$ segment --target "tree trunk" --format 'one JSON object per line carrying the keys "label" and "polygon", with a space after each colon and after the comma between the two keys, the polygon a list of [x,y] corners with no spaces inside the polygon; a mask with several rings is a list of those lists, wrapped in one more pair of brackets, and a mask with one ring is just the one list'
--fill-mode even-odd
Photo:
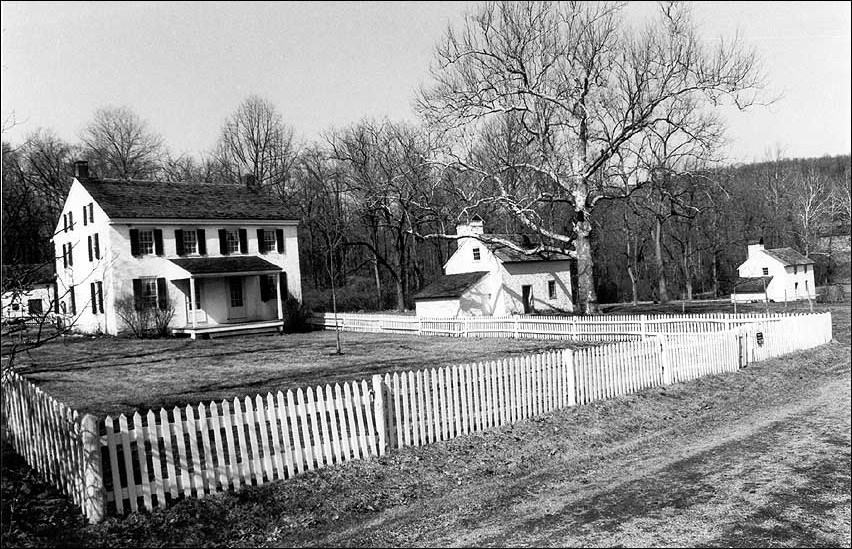
{"label": "tree trunk", "polygon": [[373,262],[374,274],[375,278],[376,288],[377,310],[383,310],[383,300],[381,282],[379,266],[378,256],[374,254]]}
{"label": "tree trunk", "polygon": [[637,282],[635,274],[632,265],[627,266],[627,272],[630,278],[631,284],[632,299],[632,303],[634,306],[638,305]]}
{"label": "tree trunk", "polygon": [[669,303],[669,297],[667,292],[664,266],[662,254],[661,236],[662,230],[662,225],[661,220],[657,216],[653,233],[654,238],[655,256],[655,266],[657,271],[658,285],[658,301],[661,303]]}
{"label": "tree trunk", "polygon": [[575,227],[575,248],[577,256],[578,280],[578,301],[581,311],[585,314],[597,314],[599,310],[594,283],[593,269],[594,263],[590,243],[591,223],[582,217]]}
{"label": "tree trunk", "polygon": [[713,256],[712,267],[713,289],[713,297],[717,298],[719,294],[718,277],[718,251],[714,251]]}

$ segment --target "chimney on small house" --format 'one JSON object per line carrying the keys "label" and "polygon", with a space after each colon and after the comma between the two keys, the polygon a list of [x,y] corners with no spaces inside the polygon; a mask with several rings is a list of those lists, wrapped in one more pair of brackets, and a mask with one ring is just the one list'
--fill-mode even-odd
{"label": "chimney on small house", "polygon": [[81,180],[89,178],[89,173],[88,162],[84,160],[79,160],[74,162],[74,175],[76,179]]}
{"label": "chimney on small house", "polygon": [[750,241],[748,245],[748,257],[752,257],[756,252],[764,250],[764,241],[761,237],[758,242]]}
{"label": "chimney on small house", "polygon": [[484,234],[484,224],[482,219],[478,216],[474,216],[468,223],[456,225],[456,233],[460,236],[476,236]]}

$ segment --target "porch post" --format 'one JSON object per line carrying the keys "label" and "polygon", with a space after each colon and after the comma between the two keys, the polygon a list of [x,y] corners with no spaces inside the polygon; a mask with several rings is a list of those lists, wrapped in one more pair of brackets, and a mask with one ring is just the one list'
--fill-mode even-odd
{"label": "porch post", "polygon": [[279,270],[276,275],[276,279],[277,283],[276,287],[277,305],[277,309],[278,319],[283,321],[283,305],[281,291],[281,273]]}
{"label": "porch post", "polygon": [[[197,328],[196,293],[195,280],[191,275],[189,280],[190,286],[190,312],[192,316],[192,324],[193,328]],[[195,338],[195,334],[193,334],[193,339]]]}

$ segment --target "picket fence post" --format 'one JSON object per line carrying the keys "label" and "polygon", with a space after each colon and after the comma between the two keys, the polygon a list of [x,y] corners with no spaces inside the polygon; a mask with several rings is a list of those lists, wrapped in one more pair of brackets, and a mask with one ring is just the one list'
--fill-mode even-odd
{"label": "picket fence post", "polygon": [[668,347],[668,342],[664,335],[659,335],[659,348],[663,373],[663,381],[664,385],[671,385],[673,382],[671,359]]}
{"label": "picket fence post", "polygon": [[374,397],[374,414],[376,430],[378,434],[378,450],[380,457],[386,454],[386,434],[384,400],[383,394],[382,379],[381,375],[372,375],[372,382]]}
{"label": "picket fence post", "polygon": [[100,434],[98,418],[90,414],[85,414],[81,421],[81,436],[82,440],[84,472],[83,476],[84,484],[84,512],[92,524],[102,522],[105,514],[106,502],[106,493],[104,485]]}
{"label": "picket fence post", "polygon": [[643,314],[644,315],[640,315],[640,319],[641,337],[643,341],[647,338],[647,316]]}

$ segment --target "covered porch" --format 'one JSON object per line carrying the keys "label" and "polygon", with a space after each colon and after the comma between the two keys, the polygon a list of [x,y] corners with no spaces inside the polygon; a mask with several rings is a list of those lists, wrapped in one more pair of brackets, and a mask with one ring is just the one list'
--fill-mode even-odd
{"label": "covered porch", "polygon": [[283,298],[285,294],[286,276],[280,267],[256,256],[241,256],[237,257],[193,258],[171,259],[173,263],[185,271],[186,277],[175,278],[171,281],[184,295],[182,310],[176,312],[172,333],[178,335],[189,335],[191,339],[265,331],[283,331]]}

